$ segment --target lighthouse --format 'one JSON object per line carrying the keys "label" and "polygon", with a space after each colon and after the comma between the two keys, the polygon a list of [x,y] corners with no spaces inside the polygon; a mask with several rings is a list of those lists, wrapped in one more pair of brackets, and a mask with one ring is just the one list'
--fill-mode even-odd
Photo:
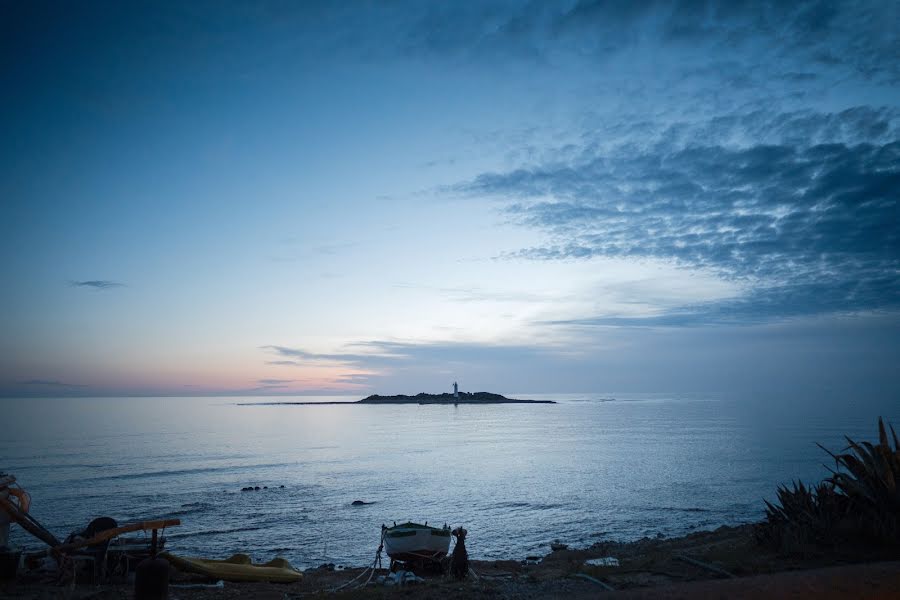
{"label": "lighthouse", "polygon": [[453,394],[454,398],[458,398],[459,396],[458,390],[458,386],[457,382],[454,382],[453,387]]}

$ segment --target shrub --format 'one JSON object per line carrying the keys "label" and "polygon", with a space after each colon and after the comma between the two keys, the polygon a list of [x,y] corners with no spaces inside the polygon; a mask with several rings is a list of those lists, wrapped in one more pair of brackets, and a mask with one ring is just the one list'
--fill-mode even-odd
{"label": "shrub", "polygon": [[892,426],[890,430],[893,440],[893,449],[882,421],[879,417],[879,443],[875,445],[867,442],[857,443],[847,437],[848,447],[840,454],[832,453],[820,445],[835,461],[836,466],[829,478],[815,486],[807,486],[798,481],[790,487],[780,486],[777,491],[778,500],[776,505],[766,501],[766,520],[757,526],[755,533],[758,541],[787,552],[808,552],[811,548],[822,549],[839,545],[858,544],[881,547],[897,547],[900,543],[900,444]]}
{"label": "shrub", "polygon": [[879,418],[879,442],[876,446],[868,442],[856,443],[848,437],[848,450],[841,454],[834,454],[824,448],[835,460],[837,468],[828,480],[837,490],[848,498],[859,523],[859,529],[856,533],[867,541],[889,545],[898,544],[900,532],[900,444],[892,425],[890,429],[894,444],[892,449],[883,421]]}
{"label": "shrub", "polygon": [[836,492],[834,486],[828,480],[815,486],[805,486],[800,480],[790,486],[780,486],[777,490],[778,504],[772,504],[766,500],[766,520],[756,528],[756,536],[759,541],[787,551],[796,552],[807,552],[813,547],[831,546],[839,541],[836,532],[841,529],[841,524],[847,517],[850,511],[848,499],[843,495]]}

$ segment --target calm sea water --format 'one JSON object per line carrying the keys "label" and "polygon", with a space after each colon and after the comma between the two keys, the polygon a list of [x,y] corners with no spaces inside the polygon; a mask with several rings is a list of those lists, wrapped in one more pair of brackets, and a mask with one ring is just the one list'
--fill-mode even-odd
{"label": "calm sea water", "polygon": [[[661,534],[669,536],[757,520],[763,515],[763,498],[772,498],[777,484],[799,478],[812,482],[826,476],[827,455],[814,444],[843,449],[843,435],[873,440],[878,412],[809,410],[787,413],[774,402],[766,409],[723,398],[661,395],[514,395],[560,401],[555,405],[437,406],[240,406],[240,402],[273,401],[260,398],[137,398],[0,400],[4,416],[0,447],[0,470],[12,472],[33,496],[32,513],[59,537],[84,527],[95,516],[110,515],[121,523],[151,518],[179,517],[183,524],[166,532],[170,551],[220,558],[240,550],[261,561],[280,555],[303,567],[328,562],[362,565],[373,559],[382,524],[410,520],[467,527],[469,553],[476,558],[518,558],[548,551],[547,543],[556,538],[573,545],[587,545],[602,539],[626,540]],[[33,547],[41,545],[15,530],[14,541]],[[900,424],[900,410],[884,416]],[[270,488],[252,492],[239,491],[250,485]],[[350,506],[357,499],[374,503],[363,507]]]}

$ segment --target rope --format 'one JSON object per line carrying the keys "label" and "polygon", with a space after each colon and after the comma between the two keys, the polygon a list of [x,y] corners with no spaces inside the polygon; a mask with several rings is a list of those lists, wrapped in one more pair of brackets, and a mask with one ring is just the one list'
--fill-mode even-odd
{"label": "rope", "polygon": [[[358,589],[367,586],[371,581],[377,570],[382,569],[382,553],[384,546],[385,528],[383,528],[381,538],[375,557],[371,566],[367,567],[351,580],[337,587],[330,590],[331,594],[349,587],[368,573],[368,578],[362,583],[358,584],[349,589]],[[434,556],[412,553],[406,554],[430,560],[434,560]]]}
{"label": "rope", "polygon": [[349,586],[358,580],[368,572],[369,576],[364,583],[358,585],[351,589],[363,588],[369,584],[377,569],[382,569],[382,564],[381,555],[384,545],[384,528],[382,532],[380,543],[376,552],[376,555],[371,566],[366,568],[359,574],[351,580],[338,587],[331,590],[332,593],[339,591]]}

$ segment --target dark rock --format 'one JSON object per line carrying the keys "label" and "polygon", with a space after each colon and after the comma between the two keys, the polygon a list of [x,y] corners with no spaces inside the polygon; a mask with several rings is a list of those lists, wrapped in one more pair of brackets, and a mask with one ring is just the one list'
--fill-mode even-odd
{"label": "dark rock", "polygon": [[356,500],[351,503],[352,506],[361,506],[366,505],[373,504],[373,502],[368,502],[360,500]]}
{"label": "dark rock", "polygon": [[278,487],[282,489],[286,487],[284,485],[280,485],[280,486]]}
{"label": "dark rock", "polygon": [[479,392],[471,393],[461,391],[457,397],[450,393],[436,394],[420,393],[414,396],[402,395],[386,396],[372,395],[356,402],[358,404],[498,404],[523,403],[556,404],[552,401],[524,400],[507,398],[501,395],[487,392]]}
{"label": "dark rock", "polygon": [[260,490],[260,487],[258,486],[256,486],[255,485],[254,490]]}

